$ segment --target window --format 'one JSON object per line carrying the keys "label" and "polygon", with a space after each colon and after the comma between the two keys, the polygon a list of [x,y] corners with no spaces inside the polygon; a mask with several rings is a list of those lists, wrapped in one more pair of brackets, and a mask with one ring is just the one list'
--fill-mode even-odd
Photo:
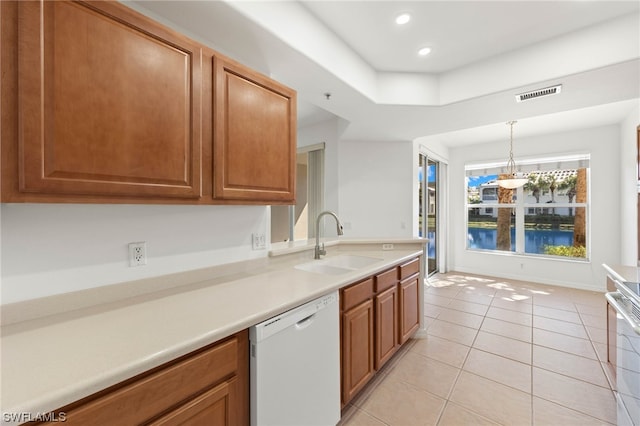
{"label": "window", "polygon": [[529,180],[524,187],[512,191],[499,187],[498,180],[505,167],[501,165],[467,165],[465,169],[467,184],[467,249],[472,250],[506,252],[536,256],[551,256],[556,258],[588,259],[588,191],[589,159],[587,155],[560,157],[531,160],[518,164],[519,171]]}
{"label": "window", "polygon": [[482,201],[497,200],[497,188],[493,187],[490,187],[486,188],[482,188]]}

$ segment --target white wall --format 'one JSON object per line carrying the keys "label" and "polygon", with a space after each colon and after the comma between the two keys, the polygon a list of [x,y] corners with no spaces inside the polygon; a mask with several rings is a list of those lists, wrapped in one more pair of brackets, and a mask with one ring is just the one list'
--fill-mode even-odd
{"label": "white wall", "polygon": [[[45,204],[2,204],[0,208],[1,265],[0,270],[1,285],[0,304],[4,304],[128,281],[266,256],[267,250],[252,251],[251,236],[253,232],[269,234],[270,219],[267,206],[203,206],[135,205]],[[298,137],[302,146],[326,141],[326,206],[338,210],[338,149],[337,145],[339,121],[333,120],[303,130]],[[132,268],[128,266],[128,242],[146,241],[148,261],[146,266]],[[327,231],[335,233],[334,227],[327,227]]]}
{"label": "white wall", "polygon": [[637,165],[636,161],[637,149],[637,126],[640,125],[640,107],[636,107],[621,124],[620,130],[621,134],[620,169],[620,181],[621,197],[620,220],[622,224],[621,235],[621,258],[620,263],[625,265],[636,266],[638,259],[638,247],[637,236],[638,232],[637,211]]}
{"label": "white wall", "polygon": [[[182,206],[160,205],[85,205],[63,204],[1,204],[1,304],[8,303],[143,278],[266,256],[267,250],[251,251],[251,236],[253,232],[267,233],[266,206]],[[148,265],[134,268],[128,266],[128,242],[147,241]]]}
{"label": "white wall", "polygon": [[413,181],[414,171],[417,166],[413,162],[413,144],[409,142],[375,142],[341,141],[339,145],[339,180],[340,184],[339,201],[339,215],[345,227],[345,236],[361,238],[376,237],[413,237],[412,223],[413,219],[412,199],[414,185]]}
{"label": "white wall", "polygon": [[[324,183],[324,210],[339,211],[339,182],[338,178],[339,150],[338,144],[341,121],[338,119],[333,119],[307,126],[299,130],[297,143],[299,147],[312,145],[324,142],[325,144],[324,172],[325,176]],[[324,236],[336,236],[336,231],[334,226],[327,226],[321,234]]]}
{"label": "white wall", "polygon": [[605,275],[602,263],[615,264],[620,262],[620,243],[621,227],[618,213],[621,206],[620,187],[620,151],[621,141],[619,125],[608,126],[521,139],[515,138],[514,145],[516,161],[521,158],[580,152],[591,154],[590,194],[591,200],[590,219],[591,262],[571,262],[514,255],[476,252],[466,250],[465,208],[465,190],[464,167],[465,163],[506,160],[508,146],[504,141],[456,148],[450,150],[450,234],[452,249],[451,265],[453,270],[516,279],[587,289],[605,289]]}
{"label": "white wall", "polygon": [[[269,233],[270,219],[267,206],[201,206],[133,205],[47,204],[2,204],[0,208],[0,277],[1,281],[0,304],[4,304],[128,281],[266,256],[267,250],[253,251],[251,247],[251,233]],[[327,208],[338,211],[338,136],[341,123],[336,119],[305,128],[298,136],[300,146],[325,142],[325,203]],[[132,268],[128,266],[128,242],[147,241],[148,262],[146,266]],[[327,234],[335,233],[335,227],[326,227]]]}

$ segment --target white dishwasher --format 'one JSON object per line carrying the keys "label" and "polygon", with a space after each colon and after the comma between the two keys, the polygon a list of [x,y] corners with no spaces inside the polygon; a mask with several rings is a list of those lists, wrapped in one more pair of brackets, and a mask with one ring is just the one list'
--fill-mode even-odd
{"label": "white dishwasher", "polygon": [[251,353],[250,363],[251,425],[256,426],[335,426],[340,419],[340,359],[338,293],[334,292],[279,315],[250,328]]}

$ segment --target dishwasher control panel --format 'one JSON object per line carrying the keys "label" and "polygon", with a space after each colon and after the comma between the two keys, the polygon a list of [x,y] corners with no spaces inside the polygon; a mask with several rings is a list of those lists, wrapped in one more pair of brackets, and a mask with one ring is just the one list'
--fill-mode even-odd
{"label": "dishwasher control panel", "polygon": [[337,293],[333,293],[316,300],[316,305],[317,309],[321,309],[332,303],[337,302],[338,297]]}

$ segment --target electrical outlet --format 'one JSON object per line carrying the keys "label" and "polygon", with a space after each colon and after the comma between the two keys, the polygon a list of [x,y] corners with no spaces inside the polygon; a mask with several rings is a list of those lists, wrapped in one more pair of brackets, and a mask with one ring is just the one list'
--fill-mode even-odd
{"label": "electrical outlet", "polygon": [[385,243],[383,244],[382,245],[382,250],[393,250],[394,248],[394,244],[390,243]]}
{"label": "electrical outlet", "polygon": [[133,243],[129,243],[128,248],[129,246],[129,267],[141,266],[146,265],[147,261],[146,254],[146,242],[135,242]]}
{"label": "electrical outlet", "polygon": [[252,236],[252,246],[253,250],[261,250],[266,248],[266,238],[264,233],[253,233]]}

